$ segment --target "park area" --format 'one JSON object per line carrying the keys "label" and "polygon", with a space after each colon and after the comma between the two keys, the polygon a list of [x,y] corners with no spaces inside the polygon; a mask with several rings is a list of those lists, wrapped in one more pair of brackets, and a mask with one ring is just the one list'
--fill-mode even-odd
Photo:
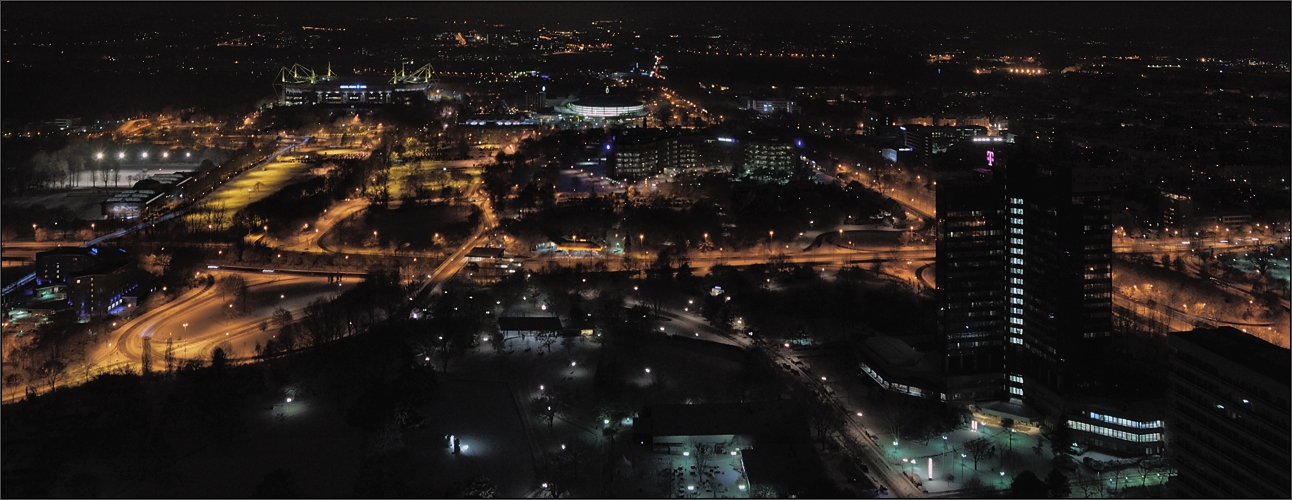
{"label": "park area", "polygon": [[469,205],[404,203],[398,208],[385,210],[375,207],[370,207],[340,222],[318,240],[322,248],[344,251],[350,248],[393,248],[399,251],[428,251],[452,248],[471,235],[476,228],[479,210]]}
{"label": "park area", "polygon": [[[214,365],[204,369],[179,368],[172,376],[106,375],[83,386],[61,390],[35,400],[6,405],[3,440],[6,457],[5,496],[134,497],[185,497],[198,490],[205,497],[323,498],[338,497],[462,497],[472,488],[493,488],[498,497],[522,497],[537,486],[521,412],[506,382],[445,377],[397,362],[399,345],[369,335],[350,338],[299,354],[242,366]],[[65,443],[54,447],[17,438],[40,434]],[[450,433],[461,439],[461,452],[455,455],[445,439]]]}
{"label": "park area", "polygon": [[[205,198],[205,205],[212,210],[223,212],[223,217],[203,218],[203,222],[213,225],[216,231],[226,229],[232,221],[232,215],[253,203],[267,197],[293,182],[303,180],[311,176],[311,163],[278,160],[255,166],[225,183]],[[185,216],[192,219],[203,217],[199,212]]]}

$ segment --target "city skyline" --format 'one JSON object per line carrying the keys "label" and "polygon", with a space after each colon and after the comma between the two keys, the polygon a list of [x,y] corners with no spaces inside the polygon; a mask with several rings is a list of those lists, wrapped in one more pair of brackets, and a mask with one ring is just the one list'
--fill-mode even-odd
{"label": "city skyline", "polygon": [[14,497],[850,498],[1287,496],[1289,459],[1287,382],[1292,261],[1292,158],[1287,3],[462,3],[424,4],[13,4],[2,19],[6,86],[0,135],[3,320],[0,347],[3,495]]}

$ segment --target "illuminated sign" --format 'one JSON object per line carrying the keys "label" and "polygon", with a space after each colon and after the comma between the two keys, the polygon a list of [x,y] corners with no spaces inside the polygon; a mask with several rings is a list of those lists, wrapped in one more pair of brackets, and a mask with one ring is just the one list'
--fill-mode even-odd
{"label": "illuminated sign", "polygon": [[735,139],[731,138],[724,137],[720,137],[719,136],[718,141],[723,142],[732,143],[736,142]]}
{"label": "illuminated sign", "polygon": [[340,88],[343,89],[365,89],[368,87],[365,85],[341,85]]}
{"label": "illuminated sign", "polygon": [[994,152],[990,150],[989,149],[986,153],[986,159],[988,166],[992,166],[994,165],[995,157]]}

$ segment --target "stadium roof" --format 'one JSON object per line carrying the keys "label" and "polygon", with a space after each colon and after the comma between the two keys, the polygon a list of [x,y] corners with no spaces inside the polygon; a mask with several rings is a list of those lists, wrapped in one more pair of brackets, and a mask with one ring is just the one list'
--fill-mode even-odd
{"label": "stadium roof", "polygon": [[622,107],[639,106],[643,103],[637,99],[608,95],[590,95],[592,96],[581,97],[574,101],[577,105],[596,107]]}

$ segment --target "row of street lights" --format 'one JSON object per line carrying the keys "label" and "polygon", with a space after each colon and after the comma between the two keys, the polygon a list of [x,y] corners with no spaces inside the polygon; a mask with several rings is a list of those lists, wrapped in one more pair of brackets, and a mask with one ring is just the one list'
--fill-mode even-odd
{"label": "row of street lights", "polygon": [[[95,157],[96,160],[102,160],[106,157],[104,152],[96,152]],[[125,152],[118,152],[117,157],[119,159],[125,159],[127,155]],[[150,156],[148,152],[143,152],[139,155],[141,159],[146,159]],[[165,159],[169,159],[169,152],[162,152],[161,158]],[[185,152],[185,158],[191,158],[191,152]]]}

